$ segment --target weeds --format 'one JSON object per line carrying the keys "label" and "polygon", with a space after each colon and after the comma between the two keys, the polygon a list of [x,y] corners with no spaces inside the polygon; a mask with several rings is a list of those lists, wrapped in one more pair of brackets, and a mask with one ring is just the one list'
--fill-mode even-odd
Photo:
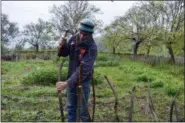
{"label": "weeds", "polygon": [[[104,55],[100,54],[97,58],[97,67],[95,67],[94,75],[94,79],[96,94],[96,110],[95,117],[94,121],[98,122],[103,121],[115,121],[112,112],[114,112],[113,108],[114,106],[114,98],[112,92],[102,76],[106,75],[110,77],[109,78],[113,81],[117,91],[119,104],[118,107],[118,115],[121,121],[128,121],[130,101],[130,97],[129,92],[132,86],[136,86],[134,98],[133,121],[146,121],[152,121],[152,115],[148,117],[148,120],[146,118],[146,116],[141,106],[145,105],[147,93],[146,87],[145,87],[147,80],[151,80],[150,83],[150,88],[152,95],[152,99],[154,103],[156,112],[157,112],[159,121],[169,121],[170,104],[173,97],[180,88],[182,90],[180,94],[176,100],[178,109],[179,119],[183,119],[184,115],[184,99],[183,89],[184,73],[184,69],[181,65],[158,64],[154,66],[141,62],[135,62],[128,59],[117,57],[110,55]],[[18,62],[13,62],[3,61],[1,66],[5,71],[2,76],[2,99],[1,103],[2,111],[2,121],[11,122],[9,121],[38,122],[46,121],[53,122],[60,122],[60,112],[58,108],[58,104],[57,93],[55,86],[57,79],[57,75],[58,71],[57,66],[52,60],[44,60],[36,59],[34,60],[22,60]],[[62,71],[64,80],[67,73],[67,62],[64,66]],[[63,94],[65,101],[64,114],[66,119],[67,116],[66,103],[66,96],[64,92]],[[25,70],[24,67],[32,67],[28,70]],[[92,94],[90,99],[92,101]]]}

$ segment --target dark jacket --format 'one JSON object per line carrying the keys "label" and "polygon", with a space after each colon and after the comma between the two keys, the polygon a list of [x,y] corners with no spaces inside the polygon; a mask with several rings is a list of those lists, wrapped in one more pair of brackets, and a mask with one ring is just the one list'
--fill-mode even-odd
{"label": "dark jacket", "polygon": [[76,34],[72,36],[62,48],[60,53],[60,57],[61,56],[65,57],[69,55],[69,59],[68,76],[68,80],[67,80],[69,84],[77,84],[77,80],[79,76],[80,68],[79,70],[80,61],[79,57],[80,53],[80,49],[82,48],[86,50],[85,54],[82,57],[82,61],[84,62],[83,67],[83,74],[82,78],[83,78],[82,84],[91,79],[91,75],[94,68],[94,64],[97,54],[97,46],[93,38],[91,37],[87,40],[89,41],[79,42],[78,37],[77,39],[78,34]]}

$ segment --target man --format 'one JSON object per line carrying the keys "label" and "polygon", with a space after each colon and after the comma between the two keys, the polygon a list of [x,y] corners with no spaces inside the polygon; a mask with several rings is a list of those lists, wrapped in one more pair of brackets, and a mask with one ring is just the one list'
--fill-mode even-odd
{"label": "man", "polygon": [[[61,51],[59,52],[59,56],[61,56],[65,57],[69,55],[69,63],[68,74],[68,78],[66,81],[62,82],[57,82],[56,87],[58,91],[62,91],[63,90],[67,87],[68,107],[68,122],[75,122],[77,118],[77,87],[78,79],[80,71],[80,67],[79,66],[81,62],[83,62],[82,85],[82,87],[85,97],[87,104],[89,99],[91,80],[92,72],[94,68],[94,64],[97,54],[97,46],[92,36],[92,35],[94,31],[94,23],[89,19],[84,19],[80,22],[79,29],[80,32],[74,35],[65,43],[64,41],[60,41],[59,43],[59,47]],[[83,122],[88,122],[89,118],[84,106],[85,105],[82,105],[81,112],[81,118]]]}

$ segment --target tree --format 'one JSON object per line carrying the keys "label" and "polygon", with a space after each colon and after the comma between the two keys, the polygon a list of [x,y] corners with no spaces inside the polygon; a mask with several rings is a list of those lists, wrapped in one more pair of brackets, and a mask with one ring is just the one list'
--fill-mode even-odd
{"label": "tree", "polygon": [[[89,18],[93,19],[96,25],[99,25],[103,23],[101,21],[96,19],[94,15],[100,12],[100,9],[96,7],[95,6],[88,3],[88,1],[69,1],[62,5],[58,6],[54,5],[50,11],[53,17],[52,19],[52,23],[56,30],[57,30],[58,36],[59,37],[60,37],[62,32],[67,29],[70,29],[70,33],[73,35],[77,30],[78,29],[78,25],[82,19],[86,18],[90,17]],[[100,28],[102,26],[96,26],[96,29]]]}
{"label": "tree", "polygon": [[13,50],[17,51],[20,51],[24,49],[25,43],[26,43],[24,38],[20,38],[20,41],[19,39],[17,44],[16,42],[15,49]]}
{"label": "tree", "polygon": [[120,49],[121,44],[124,42],[126,42],[126,40],[130,39],[130,38],[129,34],[125,31],[128,27],[127,25],[123,25],[119,26],[119,24],[116,19],[115,21],[113,21],[110,25],[105,27],[104,30],[103,36],[102,40],[107,47],[111,49],[112,49],[112,53],[115,54],[116,52],[116,50]]}
{"label": "tree", "polygon": [[7,45],[17,36],[19,32],[19,28],[17,27],[17,23],[11,22],[8,20],[8,15],[4,14],[1,14],[1,45]]}
{"label": "tree", "polygon": [[130,39],[131,37],[134,44],[133,47],[133,52],[134,58],[136,57],[138,50],[139,47],[141,43],[142,43],[152,34],[148,35],[148,34],[146,35],[145,33],[148,28],[148,23],[150,23],[150,18],[148,16],[147,12],[144,10],[142,5],[135,5],[133,6],[128,10],[124,16],[120,17],[118,21],[119,21],[120,24],[118,25],[128,25],[127,33],[128,31],[130,34]]}
{"label": "tree", "polygon": [[162,7],[158,9],[161,11],[160,17],[161,29],[164,31],[161,31],[161,32],[163,36],[161,37],[164,42],[164,43],[166,46],[170,55],[171,59],[172,62],[175,63],[175,60],[174,51],[172,47],[172,45],[178,44],[179,41],[182,41],[182,37],[184,37],[184,1],[182,0],[178,0],[180,1],[166,1],[164,2]]}
{"label": "tree", "polygon": [[47,46],[48,42],[52,40],[53,40],[54,36],[52,29],[52,25],[48,22],[41,20],[43,19],[38,19],[38,21],[35,25],[35,23],[31,23],[25,26],[25,28],[23,32],[21,33],[23,33],[25,42],[27,42],[33,46],[31,47],[35,47],[37,53],[39,49],[39,46]]}
{"label": "tree", "polygon": [[[123,30],[123,34],[128,33],[127,37],[132,37],[132,40],[134,44],[133,47],[133,53],[135,57],[141,44],[146,47],[147,53],[146,51],[147,56],[149,55],[151,47],[156,46],[160,46],[161,44],[166,45],[167,48],[171,57],[171,61],[175,63],[174,52],[173,46],[174,47],[179,47],[175,45],[179,45],[184,46],[182,42],[184,38],[184,1],[180,0],[181,1],[142,1],[137,3],[128,10],[125,15],[119,17],[114,21],[116,22],[117,21],[119,27],[121,27],[125,28],[125,25],[127,25],[127,29],[125,29],[125,33]],[[184,50],[184,47],[181,47],[180,50]]]}
{"label": "tree", "polygon": [[105,29],[105,33],[103,37],[104,37],[103,40],[104,44],[107,46],[109,46],[107,47],[112,49],[112,53],[115,54],[116,53],[116,49],[120,43],[120,40],[117,40],[118,35],[117,31],[115,31],[113,27],[109,26],[105,27],[104,31]]}
{"label": "tree", "polygon": [[146,27],[144,31],[143,32],[144,38],[145,36],[145,41],[143,42],[143,46],[146,47],[146,55],[149,56],[150,51],[152,47],[156,46],[160,46],[162,43],[162,42],[159,37],[161,36],[159,34],[161,30],[160,29],[160,23],[158,23],[160,15],[160,10],[159,12],[158,8],[161,8],[162,4],[162,2],[160,1],[142,1],[141,3],[140,1],[143,11],[145,11],[147,15]]}

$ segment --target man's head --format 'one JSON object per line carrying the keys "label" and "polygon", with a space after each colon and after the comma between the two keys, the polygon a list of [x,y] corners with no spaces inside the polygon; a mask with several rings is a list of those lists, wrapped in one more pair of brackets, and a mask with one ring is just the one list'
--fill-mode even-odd
{"label": "man's head", "polygon": [[93,36],[92,35],[94,31],[94,24],[92,20],[88,19],[83,19],[80,23],[79,27],[80,33],[80,40],[84,40],[88,39],[89,36]]}

